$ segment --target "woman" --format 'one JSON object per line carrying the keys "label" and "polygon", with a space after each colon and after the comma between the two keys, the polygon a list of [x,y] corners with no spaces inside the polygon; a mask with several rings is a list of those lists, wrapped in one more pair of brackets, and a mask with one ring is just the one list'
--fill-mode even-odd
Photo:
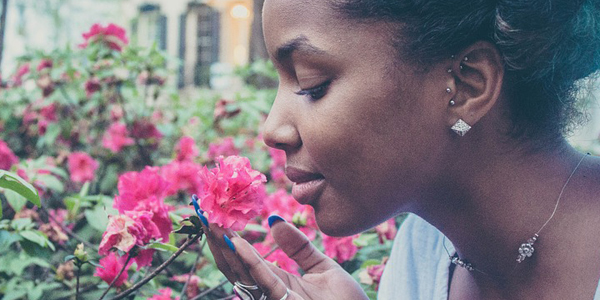
{"label": "woman", "polygon": [[[594,299],[600,278],[600,159],[577,152],[566,143],[563,134],[577,117],[573,105],[579,81],[600,69],[600,0],[487,1],[441,0],[266,0],[263,13],[266,45],[280,76],[279,92],[263,130],[267,145],[285,150],[287,157],[286,175],[295,183],[292,192],[297,201],[314,207],[319,228],[328,235],[343,236],[360,232],[404,211],[413,213],[402,229],[383,280],[380,297],[390,299]],[[298,278],[267,264],[247,243],[232,232],[210,225],[208,241],[219,267],[238,290],[257,299],[365,299],[358,284],[335,263],[316,250],[300,232],[276,216],[270,219],[271,233],[282,250],[298,263],[308,275]]]}

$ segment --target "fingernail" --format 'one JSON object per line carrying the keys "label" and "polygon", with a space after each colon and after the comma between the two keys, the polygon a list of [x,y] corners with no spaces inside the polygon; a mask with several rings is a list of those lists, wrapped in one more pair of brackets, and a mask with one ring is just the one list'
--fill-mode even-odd
{"label": "fingernail", "polygon": [[224,233],[223,237],[226,243],[231,250],[235,253],[235,247],[229,237],[225,234]]}
{"label": "fingernail", "polygon": [[268,219],[268,223],[269,227],[272,227],[275,222],[280,221],[287,222],[283,218],[277,215],[271,215]]}
{"label": "fingernail", "polygon": [[197,215],[205,226],[208,228],[208,220],[203,215],[204,211],[200,209],[198,202],[198,198],[197,195],[194,194],[192,197],[192,202],[195,208]]}

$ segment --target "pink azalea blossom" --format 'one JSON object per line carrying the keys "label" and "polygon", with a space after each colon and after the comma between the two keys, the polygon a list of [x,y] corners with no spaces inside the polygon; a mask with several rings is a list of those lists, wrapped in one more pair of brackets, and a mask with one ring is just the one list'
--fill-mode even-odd
{"label": "pink azalea blossom", "polygon": [[124,174],[119,177],[118,184],[119,195],[115,197],[113,207],[121,213],[128,211],[152,212],[152,220],[158,227],[163,241],[168,241],[170,232],[172,231],[172,223],[169,217],[169,207],[164,203],[164,199],[167,195],[169,184],[159,173],[160,169],[157,167],[147,167],[141,172],[129,172]]}
{"label": "pink azalea blossom", "polygon": [[162,167],[162,173],[164,177],[170,184],[166,194],[173,195],[180,191],[185,191],[191,194],[196,194],[200,191],[202,183],[197,173],[203,168],[201,166],[190,161],[174,161],[169,164]]}
{"label": "pink azalea blossom", "polygon": [[323,241],[324,251],[326,255],[336,260],[340,263],[347,261],[352,259],[357,252],[358,248],[354,243],[354,241],[359,235],[337,238],[328,236],[323,233]]}
{"label": "pink azalea blossom", "polygon": [[183,136],[179,141],[174,150],[177,154],[176,161],[191,161],[198,156],[199,152],[194,139],[188,136]]}
{"label": "pink azalea blossom", "polygon": [[56,122],[58,119],[56,114],[57,108],[58,106],[56,102],[51,103],[51,104],[44,106],[40,109],[40,116],[50,122]]}
{"label": "pink azalea blossom", "polygon": [[[114,280],[124,265],[114,252],[111,252],[109,255],[99,260],[99,264],[103,267],[96,267],[95,271],[94,276],[99,277],[104,281],[109,284]],[[127,270],[132,263],[132,261],[130,261],[126,269],[119,277],[114,284],[115,287],[119,287],[124,284],[128,277]]]}
{"label": "pink azalea blossom", "polygon": [[393,240],[395,237],[397,232],[397,228],[395,218],[392,218],[386,221],[387,222],[382,223],[375,228],[379,238],[380,243],[383,244],[385,240]]}
{"label": "pink azalea blossom", "polygon": [[84,88],[86,92],[86,96],[89,98],[95,93],[101,90],[101,84],[100,80],[94,77],[92,77],[85,82],[84,87]]}
{"label": "pink azalea blossom", "polygon": [[149,140],[153,144],[157,144],[162,139],[163,135],[156,127],[153,123],[145,119],[135,120],[132,126],[132,134],[131,132],[132,137],[139,139],[144,139]]}
{"label": "pink azalea blossom", "polygon": [[209,144],[208,155],[209,159],[214,160],[220,156],[229,156],[238,155],[240,151],[236,147],[234,143],[234,139],[231,137],[227,137],[218,142]]}
{"label": "pink azalea blossom", "polygon": [[125,124],[119,123],[113,123],[108,129],[104,135],[102,141],[102,146],[110,150],[114,153],[120,152],[123,147],[135,144],[134,143],[134,140],[131,138]]}
{"label": "pink azalea blossom", "polygon": [[37,71],[39,72],[45,69],[52,68],[53,66],[53,61],[49,59],[45,59],[41,60],[37,67]]}
{"label": "pink azalea blossom", "polygon": [[[99,248],[99,255],[107,255],[112,248],[128,253],[134,246],[145,246],[152,240],[160,238],[161,234],[158,227],[151,219],[153,213],[147,212],[127,212],[124,214],[109,217],[109,223],[107,229],[103,235]],[[139,250],[133,259],[136,263],[139,269],[144,266],[151,265],[152,257],[154,253],[154,249],[147,249],[145,250]]]}
{"label": "pink azalea blossom", "polygon": [[384,269],[388,259],[387,257],[384,257],[381,264],[375,265],[371,265],[359,273],[359,278],[361,283],[369,285],[375,285],[375,291],[377,291],[379,286]]}
{"label": "pink azalea blossom", "polygon": [[84,152],[73,152],[68,157],[68,165],[71,181],[81,183],[88,181],[92,181],[95,176],[95,172],[99,165],[91,156]]}
{"label": "pink azalea blossom", "polygon": [[[153,297],[146,299],[149,300],[173,300],[172,295],[172,290],[169,288],[159,289],[158,291],[160,294],[152,296]],[[178,300],[181,298],[179,297],[175,297],[174,300]]]}
{"label": "pink azalea blossom", "polygon": [[12,79],[13,83],[13,86],[19,86],[21,85],[23,81],[23,77],[30,72],[30,63],[26,63],[22,65],[21,65]]}
{"label": "pink azalea blossom", "polygon": [[[292,259],[287,256],[281,249],[274,250],[270,255],[266,257],[266,260],[273,263],[280,268],[292,274],[300,276],[298,264]],[[271,251],[271,247],[267,244],[263,243],[255,243],[253,245],[260,255],[263,256],[267,255]]]}
{"label": "pink azalea blossom", "polygon": [[78,46],[81,48],[86,48],[90,42],[101,42],[110,48],[117,51],[122,51],[122,48],[128,44],[128,39],[126,36],[126,30],[119,26],[111,23],[107,26],[103,26],[99,24],[95,24],[91,27],[89,32],[85,33],[82,35],[85,40],[86,41]]}
{"label": "pink azalea blossom", "polygon": [[263,225],[267,222],[267,217],[273,214],[277,214],[284,219],[297,225],[306,226],[308,219],[313,212],[312,207],[307,205],[302,205],[295,200],[285,189],[278,189],[275,193],[268,195],[265,199],[263,213],[261,214],[263,218]]}
{"label": "pink azalea blossom", "polygon": [[214,119],[217,120],[223,119],[230,118],[235,116],[241,112],[241,110],[239,107],[235,106],[235,101],[231,100],[221,99],[215,104],[214,115]]}
{"label": "pink azalea blossom", "polygon": [[13,165],[18,163],[19,161],[18,157],[14,154],[12,150],[9,148],[7,143],[0,139],[0,169],[5,170],[10,170]]}
{"label": "pink azalea blossom", "polygon": [[188,299],[192,299],[198,295],[200,291],[199,286],[202,280],[199,276],[195,275],[190,276],[190,274],[185,274],[181,275],[174,276],[170,279],[178,282],[183,283],[188,282],[188,277],[189,279],[189,283],[186,289],[186,294]]}
{"label": "pink azalea blossom", "polygon": [[125,252],[129,252],[135,246],[143,246],[147,244],[153,239],[160,237],[160,233],[158,227],[151,220],[151,213],[145,212],[125,212],[127,213],[109,217],[109,223],[100,243],[99,250],[99,255],[107,255],[112,248]]}
{"label": "pink azalea blossom", "polygon": [[205,166],[200,172],[199,175],[202,180],[203,184],[201,192],[198,194],[201,200],[200,207],[208,213],[208,220],[222,227],[229,228],[236,231],[242,230],[249,220],[257,216],[262,210],[264,194],[264,188],[263,184],[266,180],[265,176],[258,171],[252,169],[248,158],[236,156],[231,156],[226,158],[220,157],[217,160],[217,166],[209,171]]}

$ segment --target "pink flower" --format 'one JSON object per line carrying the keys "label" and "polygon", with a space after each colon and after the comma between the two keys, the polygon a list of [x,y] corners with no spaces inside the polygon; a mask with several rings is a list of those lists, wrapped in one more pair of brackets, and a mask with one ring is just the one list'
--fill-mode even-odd
{"label": "pink flower", "polygon": [[262,216],[264,218],[263,222],[265,225],[267,221],[266,219],[269,215],[276,214],[288,221],[303,226],[307,225],[307,220],[313,212],[311,206],[306,205],[302,205],[295,200],[285,189],[280,189],[266,197],[264,203],[264,208]]}
{"label": "pink flower", "polygon": [[[160,294],[152,296],[153,297],[146,299],[149,300],[173,300],[172,297],[172,290],[169,288],[164,288],[166,289],[161,289],[157,291],[160,293]],[[179,300],[180,299],[179,297],[175,297],[175,300]]]}
{"label": "pink flower", "polygon": [[239,154],[239,150],[235,146],[233,137],[226,137],[217,143],[213,143],[209,144],[208,156],[211,160],[215,160],[218,156],[230,156]]}
{"label": "pink flower", "polygon": [[396,223],[395,218],[391,218],[385,222],[375,227],[377,233],[379,238],[380,243],[383,244],[385,240],[392,240],[395,238],[397,231]]}
{"label": "pink flower", "polygon": [[195,275],[190,276],[190,274],[185,274],[181,275],[174,276],[170,279],[178,282],[183,283],[187,282],[189,277],[189,283],[186,289],[186,294],[188,299],[191,299],[198,295],[200,291],[199,286],[201,282],[201,278],[199,276]]}
{"label": "pink flower", "polygon": [[126,36],[126,30],[119,26],[112,23],[105,27],[99,24],[95,24],[91,27],[89,32],[85,33],[82,35],[85,40],[86,41],[78,46],[81,48],[86,48],[90,42],[101,42],[110,48],[117,51],[122,51],[122,48],[128,44],[128,39]]}
{"label": "pink flower", "polygon": [[89,98],[95,93],[101,90],[101,84],[98,78],[92,77],[85,82],[84,87],[86,92],[86,96]]}
{"label": "pink flower", "polygon": [[388,259],[387,257],[384,257],[381,264],[367,266],[367,268],[360,272],[359,275],[360,282],[364,284],[371,285],[375,284],[375,291],[377,291],[379,286],[384,269]]}
{"label": "pink flower", "polygon": [[37,67],[37,71],[39,72],[43,70],[48,68],[52,68],[53,66],[53,61],[49,59],[44,59],[42,60],[41,60]]}
{"label": "pink flower", "polygon": [[[278,249],[265,258],[266,260],[273,263],[280,268],[292,274],[300,276],[298,264],[292,259],[287,256],[281,249]],[[262,257],[266,255],[271,251],[271,247],[264,243],[257,243],[253,245]]]}
{"label": "pink flower", "polygon": [[176,160],[181,161],[191,161],[198,156],[199,152],[197,147],[193,138],[188,136],[185,136],[180,139],[178,143],[175,147],[175,151],[177,154]]}
{"label": "pink flower", "polygon": [[[99,277],[104,281],[109,284],[115,279],[117,275],[123,267],[124,263],[118,258],[114,252],[112,252],[107,256],[99,260],[99,264],[103,267],[96,267],[96,272],[95,270],[94,276]],[[131,260],[123,273],[122,273],[114,284],[114,286],[118,287],[124,284],[128,277],[127,270],[132,263]]]}
{"label": "pink flower", "polygon": [[167,181],[171,183],[167,191],[167,195],[173,195],[180,191],[185,191],[191,194],[199,193],[202,183],[198,174],[202,168],[201,166],[190,161],[174,161],[169,164],[162,167],[162,173]]}
{"label": "pink flower", "polygon": [[135,144],[134,143],[134,140],[128,136],[129,134],[125,124],[119,123],[113,123],[108,129],[103,137],[102,142],[102,146],[110,150],[114,153],[120,152],[123,147]]}
{"label": "pink flower", "polygon": [[58,104],[55,102],[48,105],[44,106],[40,109],[40,116],[46,120],[50,122],[56,122],[58,119],[56,115],[57,105]]}
{"label": "pink flower", "polygon": [[336,260],[340,263],[347,261],[352,259],[357,252],[358,248],[353,242],[359,235],[337,238],[328,236],[323,233],[323,241],[324,251],[326,255]]}
{"label": "pink flower", "polygon": [[[161,234],[156,224],[151,219],[153,213],[147,212],[126,212],[125,214],[109,217],[109,223],[107,229],[103,235],[99,248],[99,255],[107,255],[113,248],[127,253],[135,246],[145,246],[152,240],[160,238]],[[150,265],[154,251],[152,248],[145,250],[139,250],[137,254],[133,259],[136,263],[139,269],[144,266]]]}
{"label": "pink flower", "polygon": [[5,170],[10,170],[11,167],[19,162],[18,158],[8,146],[7,143],[0,139],[0,169]]}
{"label": "pink flower", "polygon": [[74,182],[82,183],[88,181],[92,181],[96,175],[94,173],[100,164],[85,152],[74,152],[68,156],[68,166],[71,179]]}
{"label": "pink flower", "polygon": [[127,213],[109,217],[109,223],[100,243],[99,250],[99,255],[106,255],[114,248],[128,253],[134,246],[143,246],[147,244],[153,239],[160,237],[160,233],[158,227],[152,222],[151,218],[152,214],[147,212],[125,212]]}
{"label": "pink flower", "polygon": [[135,120],[132,126],[132,134],[131,132],[132,137],[139,139],[148,139],[153,144],[157,144],[162,139],[163,135],[156,127],[153,123],[145,119]]}
{"label": "pink flower", "polygon": [[22,65],[21,65],[12,79],[13,83],[13,86],[19,86],[21,85],[23,81],[23,77],[30,72],[30,63],[26,63]]}
{"label": "pink flower", "polygon": [[119,177],[118,184],[119,196],[116,195],[113,207],[121,213],[128,211],[152,212],[152,220],[158,227],[163,241],[168,241],[170,233],[172,229],[172,223],[169,217],[169,207],[164,203],[164,199],[167,195],[169,184],[159,173],[159,167],[147,167],[141,172],[129,172],[124,174]]}
{"label": "pink flower", "polygon": [[241,112],[241,110],[239,107],[235,106],[235,101],[223,99],[221,99],[215,104],[214,115],[214,119],[217,120],[234,117],[235,116]]}
{"label": "pink flower", "polygon": [[199,175],[203,183],[202,189],[199,195],[201,200],[200,205],[203,210],[207,212],[209,221],[223,227],[238,231],[243,229],[249,220],[257,216],[262,209],[263,204],[264,192],[263,184],[266,180],[265,176],[259,172],[252,169],[248,158],[236,156],[231,156],[226,158],[220,157],[217,160],[217,166],[209,171],[205,166],[200,172]]}

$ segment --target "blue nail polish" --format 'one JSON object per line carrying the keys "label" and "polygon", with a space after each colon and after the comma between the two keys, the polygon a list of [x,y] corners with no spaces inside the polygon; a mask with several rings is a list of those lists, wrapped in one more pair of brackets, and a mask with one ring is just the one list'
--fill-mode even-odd
{"label": "blue nail polish", "polygon": [[235,253],[235,247],[229,237],[228,238],[226,234],[224,234],[223,237],[226,243],[231,250]]}
{"label": "blue nail polish", "polygon": [[198,215],[202,223],[208,228],[209,226],[207,218],[201,214]]}
{"label": "blue nail polish", "polygon": [[198,202],[197,203],[198,197],[194,194],[192,197],[192,202],[193,204],[198,217],[199,217],[203,224],[208,228],[209,224],[208,225],[208,220],[203,215],[204,211],[200,209]]}
{"label": "blue nail polish", "polygon": [[272,227],[275,222],[280,221],[286,222],[283,218],[277,215],[271,215],[268,219],[268,223],[269,227]]}

